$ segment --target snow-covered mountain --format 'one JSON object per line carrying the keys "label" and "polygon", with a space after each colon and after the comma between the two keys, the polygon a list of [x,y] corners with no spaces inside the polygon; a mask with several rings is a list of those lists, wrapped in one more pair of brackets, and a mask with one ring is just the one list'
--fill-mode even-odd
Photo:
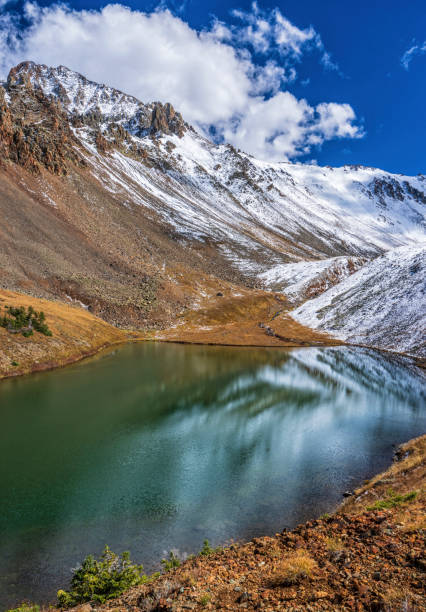
{"label": "snow-covered mountain", "polygon": [[216,145],[193,130],[171,106],[158,103],[145,104],[112,88],[97,84],[64,67],[52,68],[25,62],[10,74],[6,90],[18,93],[29,86],[59,104],[68,117],[76,140],[81,144],[80,152],[91,171],[116,198],[155,210],[180,236],[198,240],[212,240],[222,245],[223,253],[244,269],[253,267],[256,254],[269,268],[270,264],[340,255],[374,256],[389,248],[417,242],[425,236],[426,176],[410,177],[392,174],[372,168],[347,166],[335,168],[286,163],[270,163],[258,160],[227,145]]}
{"label": "snow-covered mountain", "polygon": [[[391,249],[407,246],[414,249],[425,242],[426,176],[411,177],[360,166],[327,167],[261,161],[226,144],[215,144],[194,130],[170,104],[155,102],[146,104],[115,89],[89,81],[85,77],[62,66],[54,69],[27,61],[11,70],[7,82],[0,85],[0,148],[3,158],[30,171],[37,179],[31,182],[26,173],[18,180],[28,196],[54,211],[54,223],[63,218],[88,241],[99,254],[99,266],[103,266],[107,257],[114,260],[103,273],[92,271],[96,282],[84,283],[75,269],[66,271],[74,254],[61,261],[60,284],[71,278],[82,301],[91,301],[86,292],[101,293],[108,300],[109,267],[118,272],[121,294],[143,268],[149,276],[179,284],[177,265],[241,283],[287,292],[296,304],[337,284],[368,261]],[[41,254],[59,230],[37,247],[37,258],[43,260],[33,275],[58,276],[58,263]],[[102,276],[102,291],[93,287]],[[57,246],[50,248],[57,258]]]}
{"label": "snow-covered mountain", "polygon": [[291,314],[296,320],[310,327],[331,333],[333,336],[351,343],[360,344],[426,357],[426,250],[423,245],[396,248],[366,264],[351,276],[334,286],[318,297],[307,301]]}

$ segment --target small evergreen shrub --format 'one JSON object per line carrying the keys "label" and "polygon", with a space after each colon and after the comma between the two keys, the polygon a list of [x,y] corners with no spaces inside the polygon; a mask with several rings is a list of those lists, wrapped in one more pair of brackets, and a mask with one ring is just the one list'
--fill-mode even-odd
{"label": "small evergreen shrub", "polygon": [[71,607],[86,602],[104,603],[108,600],[119,596],[129,588],[146,582],[150,579],[144,574],[142,565],[136,565],[131,562],[129,552],[123,552],[121,557],[114,553],[106,546],[99,561],[90,554],[74,572],[71,582],[71,587],[70,591],[59,590],[57,594],[59,607]]}
{"label": "small evergreen shrub", "polygon": [[220,547],[214,548],[210,546],[209,540],[205,539],[203,543],[203,546],[199,554],[204,556],[208,556],[209,555],[220,551],[221,549]]}
{"label": "small evergreen shrub", "polygon": [[162,563],[165,572],[167,572],[171,570],[180,566],[181,562],[177,556],[172,552],[174,551],[170,551],[168,559],[162,559],[161,561],[161,565]]}
{"label": "small evergreen shrub", "polygon": [[14,333],[20,333],[25,337],[29,337],[33,335],[34,330],[46,336],[52,336],[52,333],[45,321],[45,316],[44,311],[36,312],[31,305],[27,309],[23,306],[20,307],[6,306],[4,314],[0,316],[0,326]]}

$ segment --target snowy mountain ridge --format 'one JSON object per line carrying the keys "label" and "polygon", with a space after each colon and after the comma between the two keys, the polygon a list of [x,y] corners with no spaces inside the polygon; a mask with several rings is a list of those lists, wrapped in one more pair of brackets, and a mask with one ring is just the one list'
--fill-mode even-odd
{"label": "snowy mountain ridge", "polygon": [[258,160],[227,145],[216,145],[191,129],[170,105],[145,104],[112,88],[94,83],[65,67],[51,68],[26,61],[11,71],[6,89],[9,97],[20,93],[23,87],[41,90],[46,97],[58,103],[70,119],[75,137],[81,143],[83,156],[94,175],[119,199],[153,209],[184,238],[214,241],[241,269],[258,274],[266,272],[272,264],[345,255],[373,257],[390,248],[416,243],[425,237],[426,178],[397,175],[371,168],[347,166],[336,168],[287,163],[271,163]]}
{"label": "snowy mountain ridge", "polygon": [[304,303],[292,313],[293,318],[310,327],[331,333],[335,337],[350,343],[366,345],[426,357],[426,250],[424,245],[395,248],[365,265],[348,278],[337,284],[321,295]]}
{"label": "snowy mountain ridge", "polygon": [[[66,182],[84,209],[103,227],[106,196],[111,215],[116,219],[112,226],[108,216],[104,226],[118,231],[116,251],[128,261],[129,254],[120,245],[120,226],[129,228],[142,245],[147,223],[163,239],[164,235],[197,268],[208,255],[210,262],[206,269],[227,278],[237,278],[248,285],[286,293],[294,305],[310,299],[295,313],[306,325],[314,315],[316,299],[333,299],[333,291],[357,283],[358,289],[364,291],[360,272],[391,264],[391,256],[382,255],[395,249],[402,253],[423,253],[426,245],[426,176],[411,177],[362,166],[323,167],[298,163],[261,161],[227,144],[216,144],[194,130],[171,105],[158,102],[144,103],[111,87],[98,84],[63,66],[52,68],[26,61],[11,70],[7,82],[0,85],[0,146],[4,157],[40,173],[41,199],[56,209],[58,215],[70,216],[69,203],[49,177],[49,172],[67,176]],[[162,253],[145,243],[141,263],[148,253],[153,267],[167,264]],[[320,322],[313,318],[313,326],[354,339],[352,332],[340,331],[326,319]],[[106,249],[110,250],[104,228],[101,233]],[[404,282],[411,286],[412,276],[403,274]],[[400,255],[398,261],[405,262],[409,256]],[[80,231],[86,231],[85,224],[79,221]],[[399,339],[392,346],[402,347]],[[95,223],[91,232],[99,233]],[[375,301],[380,294],[371,294]]]}
{"label": "snowy mountain ridge", "polygon": [[[100,121],[104,123],[114,123],[121,126],[133,134],[141,136],[146,135],[151,127],[153,117],[158,109],[164,106],[159,102],[143,103],[134,97],[111,87],[91,81],[82,75],[63,66],[53,68],[31,62],[23,62],[10,72],[7,83],[8,87],[30,86],[36,90],[42,91],[45,96],[58,101],[69,116],[74,119],[85,117],[89,117],[94,121]],[[184,128],[181,116],[177,112],[176,117],[178,123]]]}

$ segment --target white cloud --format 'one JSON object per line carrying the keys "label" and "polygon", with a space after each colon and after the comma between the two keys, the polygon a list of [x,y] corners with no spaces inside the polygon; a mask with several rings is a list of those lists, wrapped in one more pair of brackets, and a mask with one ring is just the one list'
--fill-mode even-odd
{"label": "white cloud", "polygon": [[324,139],[343,138],[355,138],[359,136],[359,128],[352,123],[355,119],[355,114],[352,108],[349,104],[326,103],[321,103],[316,108],[319,118],[316,128],[321,134]]}
{"label": "white cloud", "polygon": [[321,62],[324,67],[328,70],[334,70],[339,71],[339,68],[337,63],[332,60],[331,55],[330,53],[324,50],[322,55],[321,58]]}
{"label": "white cloud", "polygon": [[274,50],[287,60],[298,61],[305,52],[316,50],[320,52],[320,63],[328,70],[334,70],[340,72],[338,65],[332,58],[331,54],[326,50],[320,36],[311,25],[304,29],[300,29],[289,21],[278,8],[268,12],[260,10],[257,2],[253,2],[251,12],[236,10],[232,14],[243,23],[243,27],[231,29],[236,39],[250,44],[257,53],[268,53]]}
{"label": "white cloud", "polygon": [[294,26],[276,10],[266,19],[260,13],[257,5],[253,5],[254,37],[258,46],[263,44],[261,33],[267,34],[273,25],[273,40],[283,58],[281,65],[274,59],[258,64],[249,46],[242,43],[247,36],[247,24],[242,27],[239,45],[235,45],[236,29],[216,21],[210,29],[198,32],[166,9],[148,13],[132,10],[119,4],[109,5],[100,10],[73,10],[61,4],[43,8],[29,1],[25,6],[26,19],[31,23],[21,34],[8,15],[0,15],[0,71],[5,71],[24,59],[55,66],[61,64],[80,72],[90,79],[112,85],[145,101],[159,100],[171,102],[189,122],[206,131],[211,127],[234,145],[253,154],[270,159],[287,159],[306,153],[331,138],[358,138],[363,133],[355,123],[355,113],[348,104],[325,103],[312,108],[305,99],[298,100],[290,93],[282,90],[283,86],[296,78],[295,69],[288,60],[301,57],[305,45],[310,41],[322,49],[322,43],[313,29],[301,30]]}
{"label": "white cloud", "polygon": [[416,55],[420,55],[426,53],[426,41],[424,41],[423,44],[415,44],[404,53],[401,59],[401,63],[406,70],[409,70],[409,65],[412,60]]}
{"label": "white cloud", "polygon": [[267,100],[260,98],[252,99],[250,106],[239,120],[223,127],[223,134],[225,139],[241,149],[247,150],[259,158],[275,160],[284,158],[289,159],[308,154],[312,147],[321,146],[324,141],[337,138],[358,138],[363,136],[362,130],[353,124],[355,114],[352,108],[348,104],[325,103],[320,104],[315,108],[309,105],[305,99],[298,99],[288,91],[279,93]]}
{"label": "white cloud", "polygon": [[291,56],[298,59],[307,45],[312,43],[316,46],[319,38],[312,26],[306,29],[300,29],[283,16],[279,9],[275,9],[267,13],[259,9],[257,2],[253,2],[251,12],[247,12],[239,10],[235,10],[231,13],[244,24],[243,27],[233,28],[234,35],[241,41],[247,42],[251,44],[257,53],[267,53],[273,48],[286,57]]}

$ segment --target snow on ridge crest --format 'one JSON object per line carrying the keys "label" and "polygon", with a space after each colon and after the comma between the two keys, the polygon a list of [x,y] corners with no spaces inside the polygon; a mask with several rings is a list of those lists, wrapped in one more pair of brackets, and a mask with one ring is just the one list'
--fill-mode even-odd
{"label": "snow on ridge crest", "polygon": [[55,68],[32,62],[23,62],[10,71],[7,83],[8,87],[25,86],[40,90],[47,96],[58,100],[65,111],[74,118],[92,116],[95,122],[103,129],[114,123],[120,125],[130,133],[139,136],[158,131],[181,134],[187,129],[182,117],[169,103],[153,102],[146,104],[136,98],[112,87],[89,80],[81,74],[61,65]]}
{"label": "snow on ridge crest", "polygon": [[[8,88],[21,103],[24,98],[18,87],[27,85],[57,99],[70,116],[74,135],[82,145],[81,152],[90,150],[86,160],[92,172],[114,193],[126,192],[126,200],[155,209],[182,235],[203,236],[227,243],[224,247],[235,267],[249,269],[257,275],[277,264],[342,256],[374,257],[391,248],[416,243],[425,237],[425,177],[406,177],[371,168],[352,166],[333,168],[310,165],[260,161],[228,145],[217,145],[187,127],[171,106],[154,103],[147,105],[113,88],[97,84],[63,66],[52,68],[26,61],[10,71]],[[115,123],[125,130],[118,133]]]}
{"label": "snow on ridge crest", "polygon": [[68,112],[72,113],[85,114],[99,109],[105,115],[116,115],[122,112],[123,118],[129,119],[142,107],[149,107],[133,97],[109,86],[89,80],[83,75],[64,66],[52,67],[32,62],[23,62],[16,67],[12,69],[8,78],[8,83],[25,82],[26,78],[33,86],[42,90],[45,95],[59,98]]}

